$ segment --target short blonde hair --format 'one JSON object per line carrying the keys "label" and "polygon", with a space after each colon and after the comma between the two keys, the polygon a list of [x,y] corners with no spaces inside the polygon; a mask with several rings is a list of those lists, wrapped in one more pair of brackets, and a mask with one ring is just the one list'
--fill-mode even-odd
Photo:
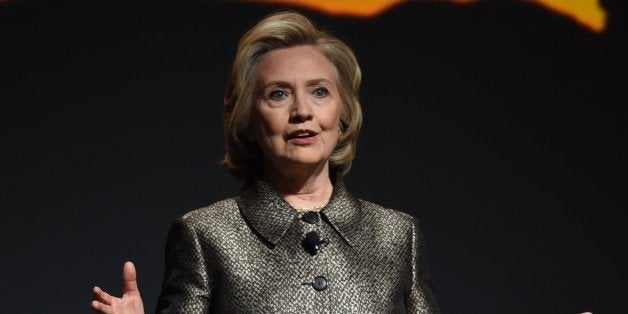
{"label": "short blonde hair", "polygon": [[306,16],[293,12],[280,12],[268,16],[259,22],[240,39],[227,86],[224,102],[223,123],[226,146],[226,153],[222,162],[237,179],[249,180],[261,174],[263,170],[263,162],[262,153],[256,143],[249,140],[248,132],[253,101],[253,95],[256,85],[256,70],[262,59],[274,50],[303,45],[310,45],[318,49],[330,62],[336,71],[343,108],[341,112],[340,133],[337,145],[330,158],[330,168],[333,173],[344,175],[349,171],[356,152],[356,147],[362,123],[362,113],[359,101],[359,89],[361,81],[361,71],[354,53],[350,47],[335,36],[318,28]]}

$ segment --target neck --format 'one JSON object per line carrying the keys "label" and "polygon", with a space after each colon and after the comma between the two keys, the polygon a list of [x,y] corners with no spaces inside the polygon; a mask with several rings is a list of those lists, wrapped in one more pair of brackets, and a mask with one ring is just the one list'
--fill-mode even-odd
{"label": "neck", "polygon": [[290,172],[289,173],[267,169],[264,174],[265,180],[274,188],[277,193],[293,207],[298,210],[306,210],[309,208],[315,208],[319,211],[329,200],[333,192],[333,186],[330,179],[328,164],[325,164],[322,168],[309,171]]}

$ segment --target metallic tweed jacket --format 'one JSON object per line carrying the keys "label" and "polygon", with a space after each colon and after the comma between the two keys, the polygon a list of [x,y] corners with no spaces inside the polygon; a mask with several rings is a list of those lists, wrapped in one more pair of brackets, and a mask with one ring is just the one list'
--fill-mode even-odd
{"label": "metallic tweed jacket", "polygon": [[156,312],[177,313],[233,312],[262,313],[346,313],[387,313],[391,312],[438,313],[437,307],[428,281],[423,240],[416,220],[410,216],[356,198],[347,191],[342,181],[337,180],[331,202],[320,212],[298,213],[263,180],[247,184],[237,196],[188,213],[174,223],[169,234],[166,249],[166,269],[162,288]]}

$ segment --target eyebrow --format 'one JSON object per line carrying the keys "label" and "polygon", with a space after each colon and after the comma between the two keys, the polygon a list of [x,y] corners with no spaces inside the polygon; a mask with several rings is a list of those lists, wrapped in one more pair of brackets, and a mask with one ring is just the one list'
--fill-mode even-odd
{"label": "eyebrow", "polygon": [[315,85],[319,84],[324,83],[332,84],[332,82],[327,79],[323,78],[319,78],[317,79],[309,80],[306,82],[308,86]]}
{"label": "eyebrow", "polygon": [[[265,84],[260,84],[260,88],[265,89],[271,86],[293,87],[292,86],[292,84],[286,81],[278,80],[274,80],[276,81],[271,81]],[[324,78],[316,78],[318,79],[313,79],[309,80],[306,82],[306,86],[317,85],[324,83],[331,84],[333,83],[329,80]]]}

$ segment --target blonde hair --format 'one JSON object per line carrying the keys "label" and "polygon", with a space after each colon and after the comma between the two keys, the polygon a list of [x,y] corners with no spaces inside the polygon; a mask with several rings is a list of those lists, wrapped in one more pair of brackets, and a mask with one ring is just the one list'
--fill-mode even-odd
{"label": "blonde hair", "polygon": [[355,56],[351,48],[333,35],[317,28],[307,17],[294,12],[280,12],[268,16],[260,21],[240,39],[227,86],[224,102],[223,123],[226,146],[226,153],[222,162],[237,179],[248,180],[260,175],[263,169],[262,153],[256,143],[249,140],[248,132],[256,82],[256,70],[262,59],[274,50],[304,45],[311,45],[320,51],[332,64],[338,77],[339,90],[343,105],[340,118],[341,122],[338,142],[330,158],[330,170],[343,176],[348,172],[356,152],[356,146],[362,122],[362,113],[359,101],[359,89],[361,81],[361,72]]}

